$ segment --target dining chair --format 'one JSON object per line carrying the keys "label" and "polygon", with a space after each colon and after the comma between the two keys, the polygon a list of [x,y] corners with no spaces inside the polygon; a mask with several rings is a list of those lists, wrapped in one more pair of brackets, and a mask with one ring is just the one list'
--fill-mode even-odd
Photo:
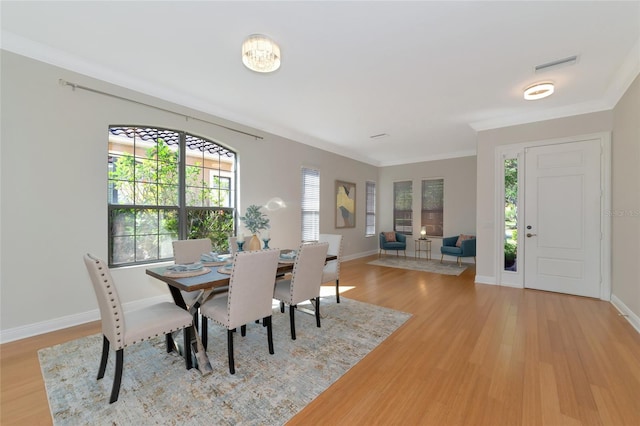
{"label": "dining chair", "polygon": [[116,360],[114,378],[109,404],[115,402],[118,398],[123,370],[124,354],[124,348],[143,341],[165,334],[168,353],[173,349],[172,332],[183,330],[186,368],[190,368],[191,352],[191,336],[192,318],[189,312],[170,302],[161,302],[139,309],[124,311],[121,305],[117,290],[107,265],[101,260],[89,254],[85,254],[84,261],[92,282],[98,303],[101,317],[103,340],[102,354],[97,379],[102,379],[105,373],[110,346],[116,351]]}
{"label": "dining chair", "polygon": [[[208,238],[198,239],[176,240],[172,242],[174,258],[176,264],[187,264],[201,261],[202,253],[208,253],[212,251],[212,241]],[[208,336],[207,332],[208,328],[207,319],[198,315],[198,306],[194,306],[198,301],[202,295],[203,291],[194,291],[190,292],[184,291],[180,291],[187,307],[194,307],[196,310],[193,315],[193,320],[197,327],[200,322],[201,338],[205,347]],[[225,286],[214,289],[209,297],[214,297],[219,294],[227,292],[229,287]]]}
{"label": "dining chair", "polygon": [[263,320],[263,326],[267,326],[267,334],[269,353],[274,354],[272,331],[272,299],[276,272],[278,264],[279,250],[275,249],[268,249],[259,251],[239,252],[235,254],[229,282],[229,290],[226,295],[207,300],[200,307],[202,315],[227,328],[228,360],[230,374],[235,374],[235,368],[233,342],[234,330],[241,326],[243,336],[246,330],[246,325],[255,321]]}
{"label": "dining chair", "polygon": [[337,259],[326,263],[323,270],[322,279],[323,284],[328,282],[335,281],[336,287],[336,302],[340,304],[339,283],[340,264],[342,256],[342,235],[338,234],[320,234],[318,242],[327,242],[329,245],[327,255],[335,255]]}
{"label": "dining chair", "polygon": [[292,340],[296,340],[295,325],[295,311],[299,303],[308,300],[314,302],[316,322],[317,327],[321,327],[320,316],[320,296],[319,298],[323,269],[325,264],[329,243],[319,243],[314,243],[302,244],[299,249],[298,254],[295,260],[292,273],[290,277],[276,281],[273,297],[280,301],[280,310],[284,313],[284,305],[288,303],[289,309],[291,336]]}

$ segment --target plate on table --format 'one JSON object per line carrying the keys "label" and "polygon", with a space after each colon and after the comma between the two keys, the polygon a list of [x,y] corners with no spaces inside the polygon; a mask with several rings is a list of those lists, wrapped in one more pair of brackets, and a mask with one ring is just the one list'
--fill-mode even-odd
{"label": "plate on table", "polygon": [[218,267],[218,272],[224,274],[231,274],[233,267],[233,263],[228,263],[228,262],[224,264],[223,265],[223,266],[219,268]]}
{"label": "plate on table", "polygon": [[201,262],[194,262],[196,263],[184,264],[177,264],[169,266],[165,269],[164,275],[175,277],[189,277],[201,275],[208,273],[210,269],[205,267]]}
{"label": "plate on table", "polygon": [[296,259],[297,255],[297,251],[295,250],[286,250],[286,249],[280,251],[279,259],[279,263],[294,263]]}
{"label": "plate on table", "polygon": [[201,263],[206,266],[220,266],[228,263],[231,255],[229,254],[220,254],[213,252],[208,253],[203,253],[200,259]]}

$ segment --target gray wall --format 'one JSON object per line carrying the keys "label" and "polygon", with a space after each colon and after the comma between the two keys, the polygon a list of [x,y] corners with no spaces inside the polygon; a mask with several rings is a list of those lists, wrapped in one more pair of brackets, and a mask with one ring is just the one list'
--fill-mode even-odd
{"label": "gray wall", "polygon": [[[272,247],[297,247],[300,241],[300,166],[317,167],[321,174],[321,210],[320,233],[342,233],[345,238],[344,257],[356,257],[377,251],[377,240],[364,237],[365,180],[378,181],[378,168],[286,139],[259,132],[265,140],[257,140],[216,126],[144,106],[61,85],[57,82],[62,79],[233,127],[253,133],[257,131],[93,79],[1,50],[1,126],[0,189],[1,193],[0,240],[0,322],[3,341],[67,326],[97,318],[97,304],[82,261],[83,253],[90,252],[105,259],[107,254],[107,208],[106,185],[107,133],[109,124],[131,124],[157,126],[182,130],[221,142],[237,152],[240,166],[240,208],[242,212],[249,204],[264,204],[275,196],[285,201],[287,208],[270,212]],[[135,305],[150,297],[168,297],[167,286],[145,275],[144,266],[113,269],[123,302]],[[357,208],[356,228],[336,230],[334,226],[334,183],[336,179],[357,183]]]}
{"label": "gray wall", "polygon": [[632,318],[640,332],[640,77],[639,75],[613,110],[614,115],[612,141],[612,241],[612,292],[615,297],[611,300],[618,305],[623,304],[636,316]]}
{"label": "gray wall", "polygon": [[[421,183],[422,179],[439,178],[444,178],[444,236],[476,233],[475,219],[476,215],[476,156],[392,166],[381,168],[379,177],[378,200],[380,206],[386,206],[378,211],[378,231],[389,231],[393,229],[393,182],[411,180],[413,184],[413,208],[414,216],[413,237],[408,240],[407,251],[413,253],[414,247],[413,239],[418,238],[420,229],[421,193]],[[440,258],[441,239],[432,239],[432,257]],[[462,258],[466,262],[473,262],[473,258]]]}

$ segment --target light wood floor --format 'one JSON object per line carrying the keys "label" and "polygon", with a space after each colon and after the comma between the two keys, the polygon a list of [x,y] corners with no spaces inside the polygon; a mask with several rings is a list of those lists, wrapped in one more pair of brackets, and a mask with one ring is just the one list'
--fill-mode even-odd
{"label": "light wood floor", "polygon": [[[289,422],[294,425],[501,425],[640,425],[640,336],[609,302],[558,294],[474,284],[475,269],[471,267],[458,277],[365,265],[373,257],[344,262],[341,269],[341,286],[351,288],[341,294],[346,297],[407,312],[413,315],[404,325]],[[99,323],[94,323],[1,345],[1,425],[52,424],[37,357],[37,349],[99,332]]]}

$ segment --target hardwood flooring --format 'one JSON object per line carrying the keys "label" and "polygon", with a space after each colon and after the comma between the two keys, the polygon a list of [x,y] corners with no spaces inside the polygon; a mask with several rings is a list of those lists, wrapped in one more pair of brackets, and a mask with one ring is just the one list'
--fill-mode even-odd
{"label": "hardwood flooring", "polygon": [[[290,421],[291,425],[640,425],[640,336],[610,303],[593,299],[538,291],[474,284],[475,268],[471,266],[459,277],[365,265],[372,257],[343,262],[341,269],[342,296],[407,312],[413,315],[405,324]],[[98,322],[0,345],[1,378],[0,421],[2,425],[52,424],[37,357],[38,349],[99,332]]]}

